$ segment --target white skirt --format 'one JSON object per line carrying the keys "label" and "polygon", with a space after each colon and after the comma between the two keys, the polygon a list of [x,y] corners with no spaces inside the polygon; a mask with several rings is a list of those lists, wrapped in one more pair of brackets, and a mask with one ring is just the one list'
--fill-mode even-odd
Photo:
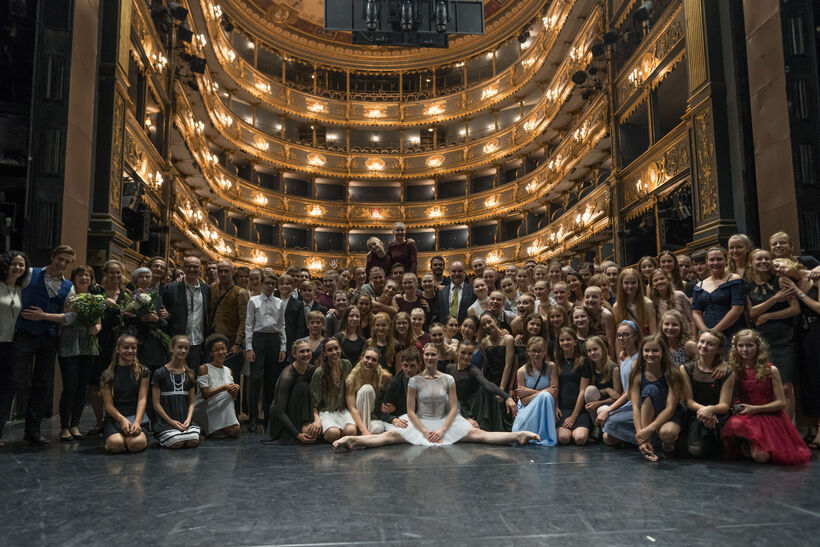
{"label": "white skirt", "polygon": [[[461,439],[473,429],[473,426],[464,418],[459,414],[457,414],[452,424],[445,433],[441,443],[431,443],[419,430],[414,427],[407,414],[400,417],[408,422],[408,427],[404,428],[399,428],[387,423],[386,429],[389,431],[396,431],[403,437],[405,441],[411,444],[423,446],[440,446],[453,444]],[[420,420],[424,426],[428,431],[434,431],[440,429],[445,422],[446,418],[440,419],[422,419]]]}
{"label": "white skirt", "polygon": [[335,428],[342,429],[347,425],[351,425],[355,426],[355,423],[350,413],[347,409],[336,411],[319,411],[319,417],[322,424],[322,432],[325,433],[330,428]]}
{"label": "white skirt", "polygon": [[208,436],[215,432],[230,426],[239,424],[235,412],[234,399],[227,391],[223,391],[212,397],[201,401],[195,405],[193,418],[195,423],[199,424],[201,431]]}

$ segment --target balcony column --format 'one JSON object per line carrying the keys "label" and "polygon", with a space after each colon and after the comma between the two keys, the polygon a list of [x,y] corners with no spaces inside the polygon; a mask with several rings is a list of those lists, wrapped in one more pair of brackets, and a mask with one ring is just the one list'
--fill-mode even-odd
{"label": "balcony column", "polygon": [[732,126],[727,103],[726,81],[733,76],[726,73],[722,59],[721,30],[723,25],[719,3],[706,2],[702,0],[683,0],[686,23],[686,41],[689,82],[689,94],[687,111],[685,117],[692,128],[691,140],[693,149],[690,155],[694,209],[694,246],[706,246],[724,240],[737,230],[735,219],[732,173],[732,152],[728,130]]}

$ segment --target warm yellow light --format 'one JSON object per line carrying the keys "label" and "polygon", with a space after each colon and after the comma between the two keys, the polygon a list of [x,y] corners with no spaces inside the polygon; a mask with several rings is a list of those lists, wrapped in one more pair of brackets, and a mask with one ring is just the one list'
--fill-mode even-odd
{"label": "warm yellow light", "polygon": [[443,105],[440,103],[439,103],[428,106],[425,111],[425,114],[429,116],[433,116],[442,114],[445,110]]}
{"label": "warm yellow light", "polygon": [[271,88],[270,84],[261,81],[256,83],[255,87],[262,92],[270,94],[271,92]]}
{"label": "warm yellow light", "polygon": [[268,263],[268,258],[266,254],[262,251],[254,248],[251,252],[252,261],[257,264],[264,265]]}
{"label": "warm yellow light", "polygon": [[497,206],[499,202],[499,200],[497,196],[491,196],[484,201],[484,204],[486,208],[493,208]]}
{"label": "warm yellow light", "polygon": [[313,166],[317,167],[321,167],[326,165],[326,158],[322,154],[316,153],[310,153],[307,157],[308,163]]}
{"label": "warm yellow light", "polygon": [[375,209],[371,210],[371,218],[378,220],[379,220],[383,219],[383,215],[379,209]]}
{"label": "warm yellow light", "polygon": [[485,154],[491,154],[497,150],[499,145],[499,143],[497,139],[493,139],[485,144],[482,149]]}
{"label": "warm yellow light", "polygon": [[426,213],[429,218],[439,218],[443,216],[443,212],[441,208],[439,207],[434,207],[429,209],[428,209]]}
{"label": "warm yellow light", "polygon": [[255,140],[255,145],[259,150],[263,151],[267,151],[269,148],[270,144],[265,140],[258,136]]}
{"label": "warm yellow light", "polygon": [[385,117],[385,115],[384,111],[380,109],[375,108],[373,109],[369,109],[365,111],[365,116],[369,118],[381,118]]}
{"label": "warm yellow light", "polygon": [[527,252],[528,256],[532,256],[536,255],[540,253],[542,249],[541,238],[536,238],[531,245],[527,248]]}
{"label": "warm yellow light", "polygon": [[526,132],[532,132],[535,128],[538,122],[538,120],[534,118],[525,122],[523,126]]}
{"label": "warm yellow light", "polygon": [[493,265],[499,263],[503,257],[503,252],[499,250],[495,250],[488,253],[485,258],[485,263],[488,265]]}
{"label": "warm yellow light", "polygon": [[218,184],[223,190],[227,190],[231,189],[232,185],[232,181],[231,181],[223,176],[220,175],[217,179]]}
{"label": "warm yellow light", "polygon": [[327,106],[322,103],[314,101],[307,106],[308,110],[315,113],[327,113]]}
{"label": "warm yellow light", "polygon": [[524,68],[530,68],[536,61],[537,60],[533,57],[529,57],[529,58],[522,60],[521,63]]}
{"label": "warm yellow light", "polygon": [[305,263],[307,268],[312,271],[322,270],[324,267],[324,261],[317,257],[311,257],[306,259]]}
{"label": "warm yellow light", "polygon": [[438,154],[429,157],[426,161],[426,165],[431,168],[436,168],[443,164],[445,157],[442,155]]}
{"label": "warm yellow light", "polygon": [[385,167],[385,162],[380,158],[369,158],[365,163],[366,168],[372,171],[382,171]]}
{"label": "warm yellow light", "polygon": [[534,180],[532,181],[526,185],[525,189],[526,189],[528,193],[530,193],[534,192],[537,187],[537,181]]}
{"label": "warm yellow light", "polygon": [[198,121],[194,123],[194,129],[196,133],[201,135],[204,131],[205,127],[204,123],[202,121]]}
{"label": "warm yellow light", "polygon": [[552,30],[557,23],[558,16],[554,14],[552,15],[543,17],[542,20],[545,30]]}
{"label": "warm yellow light", "polygon": [[491,86],[482,90],[481,99],[487,99],[493,97],[497,95],[498,91],[497,87],[493,86]]}
{"label": "warm yellow light", "polygon": [[227,50],[225,54],[227,58],[228,58],[230,62],[234,62],[236,58],[236,55],[234,51],[229,49],[230,50]]}
{"label": "warm yellow light", "polygon": [[325,209],[321,207],[318,205],[314,205],[308,212],[309,215],[313,217],[317,217],[321,216],[325,214]]}
{"label": "warm yellow light", "polygon": [[265,207],[268,203],[268,198],[266,198],[263,194],[259,193],[257,193],[253,198],[253,200],[257,205]]}

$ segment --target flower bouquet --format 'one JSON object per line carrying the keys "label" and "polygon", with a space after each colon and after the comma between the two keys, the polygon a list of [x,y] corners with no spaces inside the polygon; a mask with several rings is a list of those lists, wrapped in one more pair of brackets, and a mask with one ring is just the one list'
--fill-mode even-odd
{"label": "flower bouquet", "polygon": [[[126,313],[141,318],[148,314],[157,312],[155,302],[157,294],[151,294],[138,289],[130,295],[124,304],[123,308]],[[159,340],[167,350],[170,343],[170,336],[160,329],[152,326],[150,329],[150,333]]]}
{"label": "flower bouquet", "polygon": [[[86,293],[81,293],[74,298],[71,302],[72,309],[77,315],[77,320],[88,329],[96,325],[104,315],[106,307],[105,297],[101,295]],[[99,353],[99,343],[96,333],[89,336],[89,343],[91,351],[95,354]]]}

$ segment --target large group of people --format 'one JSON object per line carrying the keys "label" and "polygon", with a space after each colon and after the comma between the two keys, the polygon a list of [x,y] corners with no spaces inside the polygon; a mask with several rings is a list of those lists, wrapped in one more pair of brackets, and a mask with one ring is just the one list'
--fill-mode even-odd
{"label": "large group of people", "polygon": [[[119,260],[106,261],[97,284],[93,267],[73,264],[76,252],[66,245],[55,248],[46,267],[32,267],[24,252],[7,251],[0,260],[0,350],[6,357],[0,385],[0,439],[18,389],[30,379],[26,402],[24,440],[35,447],[49,444],[39,427],[49,408],[56,359],[62,379],[59,440],[67,442],[101,434],[108,452],[141,451],[152,434],[162,448],[194,448],[206,437],[233,438],[262,429],[275,443],[331,443],[335,449],[368,448],[401,442],[435,447],[460,441],[505,444],[634,446],[649,462],[672,456],[750,458],[760,463],[804,464],[820,445],[820,262],[810,256],[795,256],[788,233],[778,232],[760,249],[743,233],[728,238],[728,250],[717,246],[687,255],[665,251],[627,268],[611,261],[581,264],[528,262],[497,269],[476,257],[470,265],[433,256],[428,271],[419,276],[416,246],[400,222],[389,245],[371,237],[363,265],[352,269],[331,267],[319,274],[294,266],[281,273],[186,256],[178,269],[159,256],[129,274]],[[96,426],[83,434],[78,427],[87,402],[93,409]],[[802,419],[808,427],[802,439],[794,426]]]}

